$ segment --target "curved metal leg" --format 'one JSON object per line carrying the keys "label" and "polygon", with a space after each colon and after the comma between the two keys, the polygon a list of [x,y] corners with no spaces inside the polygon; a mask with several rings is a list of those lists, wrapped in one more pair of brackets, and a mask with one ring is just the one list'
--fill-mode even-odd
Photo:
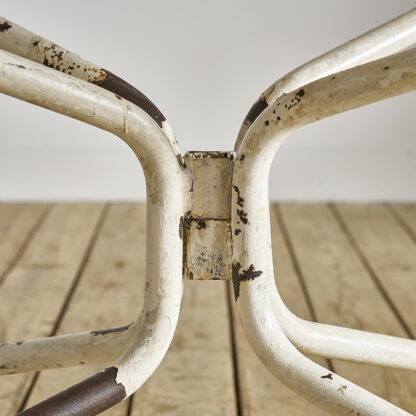
{"label": "curved metal leg", "polygon": [[135,334],[138,321],[122,327],[91,331],[74,334],[68,334],[52,337],[22,341],[0,345],[0,375],[32,371],[38,371],[55,368],[75,366],[80,364],[107,363],[116,360],[129,345]]}
{"label": "curved metal leg", "polygon": [[[407,413],[307,359],[300,351],[327,357],[416,370],[416,350],[414,341],[315,323],[299,319],[287,309],[279,295],[274,282],[270,232],[267,181],[270,165],[279,146],[291,132],[306,124],[353,108],[416,89],[416,49],[366,63],[409,46],[416,41],[416,8],[408,13],[310,62],[287,75],[266,91],[248,114],[236,144],[237,155],[234,166],[232,209],[233,275],[234,292],[245,330],[255,351],[272,372],[286,384],[333,414],[387,415],[403,415]],[[0,346],[0,373],[10,371],[10,365],[17,366],[14,372],[53,367],[56,360],[65,365],[76,365],[81,356],[89,362],[106,361],[121,355],[111,366],[63,392],[21,413],[25,415],[52,414],[96,415],[127,397],[140,387],[160,363],[171,341],[177,322],[182,291],[182,240],[186,193],[190,186],[189,171],[183,167],[173,133],[162,114],[144,95],[111,73],[1,17],[0,47],[12,53],[0,52],[0,91],[10,95],[78,119],[116,134],[130,146],[140,160],[146,177],[148,222],[146,286],[144,311],[135,323],[125,327],[29,341],[21,345],[7,344]],[[359,64],[365,65],[338,72]]]}
{"label": "curved metal leg", "polygon": [[[285,306],[279,295],[273,278],[270,278],[270,292],[273,299],[272,305],[281,327],[292,342],[303,352],[315,355],[364,363],[406,369],[416,369],[416,350],[414,341],[378,334],[306,321],[297,317]],[[254,105],[246,117],[238,135],[235,148],[238,149],[251,125],[262,112],[268,110],[283,95],[319,78],[356,65],[362,64],[401,50],[416,42],[416,8],[318,57],[289,73],[275,83],[265,91]]]}
{"label": "curved metal leg", "polygon": [[279,97],[284,94],[300,88],[306,84],[334,73],[381,58],[400,51],[416,43],[416,7],[408,12],[344,44],[317,57],[288,73],[265,90],[251,108],[244,120],[239,132],[235,145],[235,150],[237,151],[250,127],[257,117],[269,106],[276,102]]}
{"label": "curved metal leg", "polygon": [[[272,372],[281,381],[313,402],[334,414],[387,415],[407,413],[361,388],[317,365],[302,355],[289,341],[281,328],[279,321],[287,320],[284,309],[278,304],[273,307],[272,303],[279,301],[278,295],[271,283],[273,276],[269,214],[268,187],[268,174],[272,160],[280,145],[291,132],[306,124],[353,108],[416,89],[416,48],[341,72],[306,85],[299,89],[283,96],[261,113],[251,127],[239,148],[234,169],[233,188],[236,192],[232,201],[232,230],[239,229],[238,233],[233,232],[233,282],[235,295],[241,319],[250,342],[259,357]],[[383,348],[386,353],[389,346],[384,338]],[[404,340],[405,350],[409,351],[409,340]],[[288,328],[289,335],[297,328]],[[339,357],[345,353],[345,349],[339,352]],[[297,336],[298,340],[302,338],[302,333]],[[396,340],[396,347],[402,341]],[[332,340],[338,336],[333,334]]]}
{"label": "curved metal leg", "polygon": [[59,405],[59,410],[69,406],[67,411],[74,415],[97,414],[132,394],[150,375],[161,361],[170,343],[177,323],[182,289],[182,241],[179,231],[184,210],[184,187],[187,177],[179,164],[173,148],[161,129],[145,112],[114,94],[98,87],[5,52],[0,52],[0,90],[5,93],[65,114],[113,132],[126,141],[138,157],[145,173],[147,190],[147,226],[148,230],[147,249],[147,273],[144,311],[136,330],[135,337],[126,351],[112,366],[55,397],[21,413],[24,414],[47,414]]}

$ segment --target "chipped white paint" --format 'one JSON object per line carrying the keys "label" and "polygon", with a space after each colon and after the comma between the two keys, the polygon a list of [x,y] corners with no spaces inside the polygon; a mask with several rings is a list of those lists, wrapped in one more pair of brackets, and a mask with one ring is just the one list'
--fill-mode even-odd
{"label": "chipped white paint", "polygon": [[[306,63],[290,72],[266,89],[253,107],[263,100],[269,105],[275,102],[281,95],[297,89],[306,84],[334,73],[390,55],[413,45],[416,38],[416,8],[404,14],[324,54]],[[247,116],[239,132],[234,150],[238,149],[251,124]]]}
{"label": "chipped white paint", "polygon": [[[310,338],[303,336],[302,321],[291,318],[298,323],[297,328],[290,328],[291,323],[281,324],[288,315],[283,306],[274,283],[270,227],[268,192],[268,174],[273,159],[279,147],[287,137],[297,129],[307,124],[341,112],[416,89],[416,48],[328,76],[282,96],[261,113],[249,129],[238,151],[234,168],[233,185],[238,187],[241,195],[234,195],[232,202],[232,229],[242,228],[240,235],[233,235],[233,279],[240,315],[251,345],[265,365],[286,385],[333,414],[338,414],[383,415],[403,415],[407,413],[335,374],[327,378],[328,371],[302,355],[289,340],[288,336],[307,348]],[[356,346],[360,343],[360,333],[343,329],[338,332],[334,326],[330,336],[326,329],[316,331],[305,325],[314,336],[316,350],[325,349],[328,353],[327,337],[338,349],[336,353],[339,358],[345,355],[354,358],[347,344],[335,339],[340,336],[356,338]],[[390,354],[400,351],[406,358],[401,360],[403,366],[406,359],[414,358],[415,343],[409,348],[411,341],[396,339],[390,344],[392,337],[377,336],[380,344],[374,361],[399,361]],[[244,213],[247,223],[242,225],[238,197],[244,197]],[[363,352],[368,346],[363,342],[356,352]],[[293,337],[294,329],[302,331]],[[314,328],[325,328],[315,323]],[[364,337],[363,341],[374,338]]]}
{"label": "chipped white paint", "polygon": [[118,369],[117,381],[124,386],[127,396],[131,394],[144,383],[160,363],[171,341],[177,322],[182,292],[182,242],[178,231],[181,217],[184,211],[184,187],[188,183],[187,176],[177,159],[174,149],[162,130],[143,110],[101,88],[91,84],[4,51],[0,51],[0,90],[9,95],[61,113],[107,130],[117,135],[130,146],[140,161],[146,178],[147,194],[147,226],[149,231],[147,241],[147,261],[145,303],[143,312],[136,326],[133,340],[125,352],[115,363]]}
{"label": "chipped white paint", "polygon": [[[2,32],[0,38],[0,49],[7,51],[22,57],[55,69],[59,71],[88,82],[99,82],[105,79],[106,71],[97,65],[62,47],[42,37],[3,17],[0,17],[0,25],[5,23],[11,27]],[[180,152],[178,146],[173,130],[165,119],[162,123],[162,128],[167,138],[169,139],[176,154],[180,157]]]}
{"label": "chipped white paint", "polygon": [[274,375],[291,388],[332,414],[389,415],[407,415],[404,411],[309,360],[301,352],[327,357],[416,370],[416,341],[314,323],[299,319],[286,308],[274,284],[268,196],[268,175],[273,158],[283,141],[293,132],[306,124],[361,106],[416,89],[416,49],[381,58],[409,46],[416,41],[416,9],[306,64],[275,83],[264,95],[261,110],[243,126],[236,144],[237,155],[193,151],[186,155],[184,167],[178,158],[177,143],[168,124],[164,121],[162,127],[142,109],[113,93],[91,84],[101,69],[56,45],[1,18],[3,31],[0,37],[0,54],[0,92],[78,119],[116,134],[130,146],[139,159],[146,177],[147,193],[147,261],[145,303],[143,313],[135,323],[125,328],[68,335],[0,346],[0,374],[15,366],[14,371],[27,371],[60,365],[75,365],[81,360],[87,363],[116,359],[113,365],[117,370],[116,382],[124,388],[127,397],[140,387],[158,366],[170,343],[177,323],[182,291],[182,266],[188,278],[228,278],[230,273],[231,259],[234,291],[242,322],[253,349]]}

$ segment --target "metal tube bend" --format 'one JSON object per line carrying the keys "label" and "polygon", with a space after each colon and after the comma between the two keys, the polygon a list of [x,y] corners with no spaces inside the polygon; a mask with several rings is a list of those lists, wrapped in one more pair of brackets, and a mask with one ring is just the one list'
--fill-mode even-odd
{"label": "metal tube bend", "polygon": [[[416,48],[328,76],[282,96],[259,115],[248,131],[238,151],[234,167],[233,188],[236,192],[232,199],[233,275],[234,292],[241,319],[250,343],[260,358],[276,377],[289,387],[300,393],[313,402],[334,414],[351,414],[352,409],[362,415],[402,415],[407,413],[378,397],[340,377],[333,374],[303,356],[290,342],[282,329],[290,326],[285,309],[281,307],[282,302],[275,287],[270,285],[274,279],[271,246],[270,221],[268,193],[268,177],[272,161],[279,147],[292,132],[304,125],[332,115],[416,89]],[[294,337],[291,330],[286,334],[305,347],[309,338]],[[317,323],[321,338],[329,335]],[[304,331],[300,319],[296,328]],[[407,352],[409,340],[404,340]],[[344,332],[356,333],[344,328]],[[276,298],[280,303],[276,308]]]}
{"label": "metal tube bend", "polygon": [[4,51],[0,51],[0,91],[7,94],[99,127],[117,135],[130,146],[140,161],[146,179],[147,201],[147,265],[144,309],[133,340],[125,352],[112,366],[63,392],[21,413],[22,415],[57,414],[86,415],[96,415],[129,396],[142,385],[157,367],[168,349],[177,323],[182,292],[182,242],[179,231],[184,210],[184,187],[187,177],[179,163],[169,140],[156,121],[144,111],[112,92]]}
{"label": "metal tube bend", "polygon": [[265,90],[251,108],[244,120],[239,132],[235,145],[235,152],[239,148],[249,128],[255,120],[266,108],[274,103],[282,95],[299,88],[303,85],[337,72],[381,58],[400,51],[416,43],[416,7],[409,11],[321,55],[304,64],[285,75]]}

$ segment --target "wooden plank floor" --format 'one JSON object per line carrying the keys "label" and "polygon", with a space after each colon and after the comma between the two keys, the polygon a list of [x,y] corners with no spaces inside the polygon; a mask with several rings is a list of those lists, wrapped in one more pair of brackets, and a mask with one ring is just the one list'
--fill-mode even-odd
{"label": "wooden plank floor", "polygon": [[[53,205],[37,204],[0,204],[0,343],[86,330],[120,326],[131,322],[140,312],[143,302],[145,254],[145,209],[143,204],[74,204]],[[305,319],[411,338],[416,334],[416,205],[297,205],[274,205],[271,210],[273,246],[277,284],[283,298],[290,309]],[[272,377],[251,350],[236,317],[229,286],[222,281],[186,281],[179,324],[171,347],[162,364],[148,382],[131,398],[105,413],[114,416],[165,415],[322,415],[326,414],[297,396]],[[36,374],[19,374],[0,377],[0,416],[9,416],[57,392],[95,372],[100,366],[82,366],[73,368],[52,370]],[[416,373],[313,358],[318,362],[416,415]]]}

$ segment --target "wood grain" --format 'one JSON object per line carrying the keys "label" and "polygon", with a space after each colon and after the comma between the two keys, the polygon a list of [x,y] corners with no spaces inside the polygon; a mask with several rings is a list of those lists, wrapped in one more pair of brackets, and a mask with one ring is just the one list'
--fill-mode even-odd
{"label": "wood grain", "polygon": [[156,415],[236,415],[232,361],[225,287],[226,282],[220,281],[185,281],[181,313],[177,329],[171,347],[160,366],[154,374],[134,396],[132,411],[134,416]]}
{"label": "wood grain", "polygon": [[[54,207],[36,234],[18,263],[3,285],[0,292],[0,340],[10,342],[50,335],[58,315],[64,303],[66,295],[70,289],[81,260],[85,252],[102,210],[102,204],[65,204]],[[0,378],[0,415],[8,416],[15,414],[26,392],[32,378],[32,374],[17,374]]]}
{"label": "wood grain", "polygon": [[[65,204],[54,206],[48,214],[46,205],[0,204],[0,275],[6,271],[6,278],[0,290],[0,342],[50,335],[60,316],[58,334],[125,325],[135,319],[142,308],[145,267],[145,206],[141,204],[114,204],[107,211],[103,204]],[[271,210],[272,235],[275,273],[279,290],[284,301],[293,312],[306,319],[405,337],[416,332],[414,295],[416,287],[416,205],[283,205]],[[326,414],[289,390],[272,376],[252,350],[233,311],[235,357],[233,352],[229,318],[228,303],[225,281],[185,281],[181,315],[172,346],[161,365],[150,379],[133,397],[105,413],[110,416],[169,415],[237,415],[237,400],[240,406],[239,416],[282,414],[320,416]],[[332,361],[335,371],[412,413],[416,413],[416,373]],[[34,384],[26,405],[31,405],[94,373],[103,366],[82,366],[42,372]],[[0,377],[0,416],[14,415],[26,394],[34,374],[18,374]],[[239,378],[234,379],[233,361]],[[322,365],[328,365],[324,359],[315,359]]]}
{"label": "wood grain", "polygon": [[46,216],[47,206],[44,204],[0,204],[0,285],[4,282],[22,255],[27,245]]}
{"label": "wood grain", "polygon": [[[282,205],[280,209],[293,243],[295,250],[317,317],[320,322],[404,337],[407,335],[360,260],[342,229],[328,206],[322,205]],[[416,373],[361,365],[338,361],[333,361],[336,372],[382,397],[413,413],[416,411],[416,404],[411,392],[416,382]],[[362,221],[359,228],[363,230],[367,227],[367,223]],[[349,209],[349,206],[342,206],[340,210]]]}
{"label": "wood grain", "polygon": [[[116,204],[111,207],[99,235],[93,251],[58,331],[59,334],[69,333],[122,326],[135,320],[139,314],[143,306],[144,281],[145,277],[145,253],[146,219],[145,206],[141,204]],[[46,371],[41,374],[34,388],[27,405],[30,406],[76,383],[102,369],[109,363],[101,365],[94,365]],[[104,415],[121,416],[127,415],[129,399],[103,413]]]}

